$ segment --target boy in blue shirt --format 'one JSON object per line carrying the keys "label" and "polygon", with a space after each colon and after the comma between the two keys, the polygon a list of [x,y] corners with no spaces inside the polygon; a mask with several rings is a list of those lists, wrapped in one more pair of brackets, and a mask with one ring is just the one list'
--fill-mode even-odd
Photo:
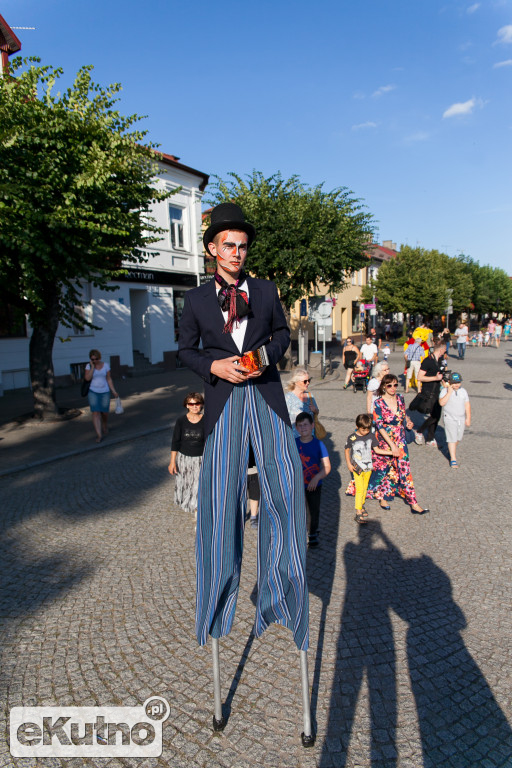
{"label": "boy in blue shirt", "polygon": [[295,426],[299,435],[296,441],[303,469],[306,499],[310,514],[309,546],[313,548],[319,545],[317,532],[319,519],[322,480],[331,472],[331,465],[326,447],[323,442],[313,436],[314,423],[311,414],[302,411],[296,418]]}

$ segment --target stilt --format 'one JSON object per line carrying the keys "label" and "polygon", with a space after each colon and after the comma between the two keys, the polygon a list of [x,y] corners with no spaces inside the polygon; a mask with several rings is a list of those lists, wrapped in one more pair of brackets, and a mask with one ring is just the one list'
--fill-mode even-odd
{"label": "stilt", "polygon": [[312,729],[310,705],[309,682],[307,652],[300,650],[301,681],[303,708],[303,716],[304,730],[301,735],[302,743],[305,748],[313,747],[315,742],[315,736]]}
{"label": "stilt", "polygon": [[222,701],[221,696],[220,673],[219,650],[219,642],[218,638],[212,638],[212,650],[213,672],[214,694],[214,705],[213,728],[214,731],[222,731],[225,727],[226,721],[222,713]]}

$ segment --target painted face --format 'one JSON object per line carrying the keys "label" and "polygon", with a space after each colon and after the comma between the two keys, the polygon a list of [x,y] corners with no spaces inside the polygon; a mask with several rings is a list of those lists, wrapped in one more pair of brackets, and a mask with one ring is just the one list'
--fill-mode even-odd
{"label": "painted face", "polygon": [[218,272],[225,277],[228,275],[232,277],[237,277],[244,265],[247,256],[248,244],[248,236],[244,231],[231,230],[227,230],[220,233],[217,239],[217,245],[213,242],[209,244],[210,251],[216,258]]}

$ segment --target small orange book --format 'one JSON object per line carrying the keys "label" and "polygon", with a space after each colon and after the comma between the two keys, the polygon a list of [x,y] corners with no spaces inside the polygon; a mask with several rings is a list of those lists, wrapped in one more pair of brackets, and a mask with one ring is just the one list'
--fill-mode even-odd
{"label": "small orange book", "polygon": [[269,365],[269,361],[265,346],[262,346],[254,351],[248,352],[243,355],[238,362],[242,366],[252,372],[259,370]]}

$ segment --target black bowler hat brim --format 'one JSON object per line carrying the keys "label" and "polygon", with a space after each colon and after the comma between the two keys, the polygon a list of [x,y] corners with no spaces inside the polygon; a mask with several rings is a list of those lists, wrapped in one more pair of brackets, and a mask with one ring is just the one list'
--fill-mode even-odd
{"label": "black bowler hat brim", "polygon": [[256,233],[254,226],[245,220],[243,212],[239,206],[233,203],[222,203],[213,209],[211,215],[211,223],[205,232],[203,238],[204,249],[209,253],[208,245],[219,232],[230,230],[237,230],[244,231],[248,236],[248,246],[254,240]]}

